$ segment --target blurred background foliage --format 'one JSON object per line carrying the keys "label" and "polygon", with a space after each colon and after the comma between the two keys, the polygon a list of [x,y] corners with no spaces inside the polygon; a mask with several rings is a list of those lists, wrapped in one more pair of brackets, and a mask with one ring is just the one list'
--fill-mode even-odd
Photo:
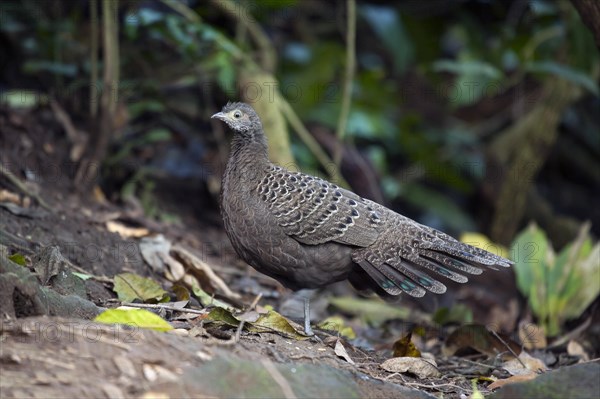
{"label": "blurred background foliage", "polygon": [[[356,67],[352,81],[351,102],[343,144],[344,157],[339,169],[350,186],[362,195],[382,202],[419,221],[453,233],[478,229],[505,246],[531,220],[538,222],[558,248],[573,240],[583,220],[592,220],[592,234],[599,234],[600,209],[592,205],[600,194],[599,56],[594,38],[569,0],[447,0],[382,2],[373,0],[356,2]],[[262,1],[174,1],[114,0],[119,59],[108,61],[103,53],[102,10],[105,0],[2,2],[0,86],[4,100],[20,106],[42,106],[39,96],[13,96],[15,89],[47,94],[61,103],[93,145],[103,114],[90,116],[105,87],[101,77],[89,80],[111,62],[118,64],[119,78],[106,155],[102,155],[102,187],[110,196],[143,198],[147,212],[159,212],[148,194],[161,188],[145,180],[159,179],[201,182],[209,197],[214,199],[229,144],[224,127],[210,124],[208,117],[229,100],[261,100],[273,105],[264,112],[279,112],[292,122],[281,103],[286,100],[330,158],[338,144],[334,135],[341,111],[346,47],[346,1]],[[296,168],[325,176],[334,176],[338,166],[325,164],[303,137],[291,132],[289,141]]]}

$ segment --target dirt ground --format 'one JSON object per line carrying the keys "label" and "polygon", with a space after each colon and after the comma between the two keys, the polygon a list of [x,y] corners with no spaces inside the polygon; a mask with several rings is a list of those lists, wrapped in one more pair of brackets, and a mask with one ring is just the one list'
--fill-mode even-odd
{"label": "dirt ground", "polygon": [[[90,321],[97,309],[119,306],[111,279],[119,273],[130,272],[153,279],[170,293],[175,286],[165,273],[151,268],[140,253],[140,240],[130,233],[113,233],[111,226],[143,229],[154,236],[160,234],[173,244],[186,249],[203,261],[237,297],[232,299],[210,280],[203,288],[217,299],[228,298],[240,307],[247,308],[260,293],[259,307],[270,305],[279,310],[297,305],[276,281],[255,272],[237,258],[221,226],[215,201],[198,182],[181,181],[179,186],[168,179],[159,182],[155,191],[162,210],[176,216],[177,222],[160,222],[144,216],[139,204],[117,202],[100,195],[82,195],[72,182],[76,167],[68,161],[70,145],[48,110],[36,111],[35,115],[2,110],[0,116],[2,168],[24,182],[27,195],[15,188],[5,173],[2,178],[3,195],[20,192],[10,206],[0,206],[0,243],[8,255],[22,254],[37,280],[33,285],[30,275],[9,278],[5,263],[0,275],[2,322],[0,329],[0,361],[2,397],[118,397],[163,395],[170,397],[428,397],[460,398],[472,394],[474,377],[481,392],[488,393],[489,377],[507,378],[488,356],[472,353],[455,356],[442,356],[441,345],[449,330],[441,327],[422,341],[434,354],[441,377],[426,377],[384,370],[380,364],[391,357],[393,342],[418,322],[393,319],[375,328],[355,318],[345,317],[358,336],[351,341],[331,332],[318,332],[319,339],[297,340],[275,332],[256,333],[240,329],[236,340],[236,329],[203,325],[198,314],[180,317],[180,312],[159,312],[178,329],[166,334],[134,328],[101,325]],[[510,272],[480,277],[467,286],[452,286],[444,297],[404,301],[401,305],[425,313],[459,300],[472,306],[475,323],[495,325],[499,330],[514,332],[521,307]],[[85,281],[79,299],[91,303],[88,314],[82,302],[45,307],[33,297],[53,291],[72,297],[77,288],[61,288],[49,283],[53,275],[51,264],[43,271],[35,267],[40,253],[49,246],[56,246],[67,261],[66,268],[96,276]],[[313,317],[319,320],[340,312],[331,309],[330,297],[356,295],[346,284],[340,284],[316,294]],[[335,352],[338,342],[347,350],[348,359]],[[187,306],[203,310],[195,299]],[[562,364],[576,363],[576,359],[566,359]],[[36,196],[49,206],[42,208]]]}

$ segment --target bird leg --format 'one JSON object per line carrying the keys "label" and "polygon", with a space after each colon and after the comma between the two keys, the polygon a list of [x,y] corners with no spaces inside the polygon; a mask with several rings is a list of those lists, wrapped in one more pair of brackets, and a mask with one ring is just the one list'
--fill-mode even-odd
{"label": "bird leg", "polygon": [[310,325],[310,296],[308,296],[310,295],[304,296],[304,330],[305,334],[309,336],[313,336],[315,335]]}

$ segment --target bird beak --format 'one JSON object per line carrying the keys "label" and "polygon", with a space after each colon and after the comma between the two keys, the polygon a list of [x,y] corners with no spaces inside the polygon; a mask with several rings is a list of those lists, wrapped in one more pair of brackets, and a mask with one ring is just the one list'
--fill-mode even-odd
{"label": "bird beak", "polygon": [[213,118],[221,119],[219,120],[223,120],[227,117],[226,116],[223,112],[219,112],[211,116],[211,120]]}

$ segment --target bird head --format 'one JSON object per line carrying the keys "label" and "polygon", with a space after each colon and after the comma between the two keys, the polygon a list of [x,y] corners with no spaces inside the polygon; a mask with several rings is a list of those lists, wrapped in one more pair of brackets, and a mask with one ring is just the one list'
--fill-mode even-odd
{"label": "bird head", "polygon": [[231,103],[230,102],[225,105],[221,111],[211,116],[211,118],[216,118],[223,121],[232,129],[236,132],[243,133],[247,133],[251,131],[255,131],[262,128],[261,122],[255,110],[249,105],[244,103],[238,102]]}

